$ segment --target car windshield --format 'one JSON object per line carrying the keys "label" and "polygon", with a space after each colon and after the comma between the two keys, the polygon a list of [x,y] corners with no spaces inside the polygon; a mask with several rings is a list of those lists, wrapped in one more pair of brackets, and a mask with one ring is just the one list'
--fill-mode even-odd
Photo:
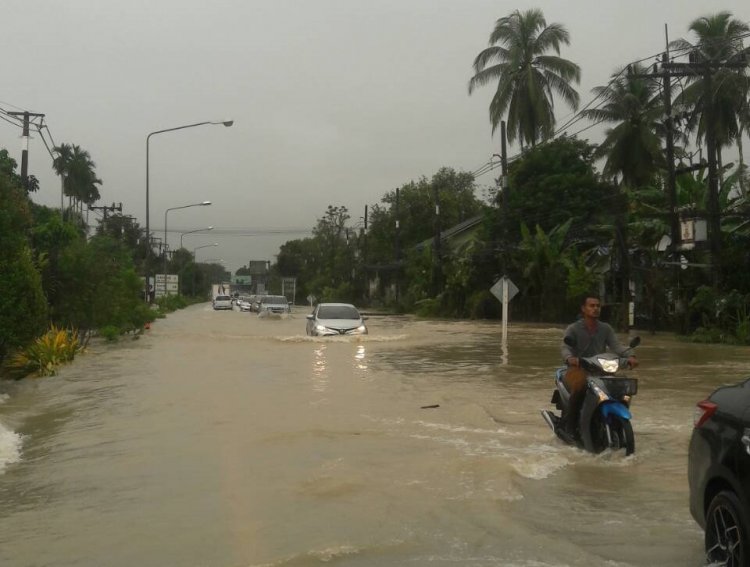
{"label": "car windshield", "polygon": [[268,296],[263,298],[262,299],[262,303],[269,304],[282,304],[286,305],[287,301],[286,297],[282,296]]}
{"label": "car windshield", "polygon": [[351,306],[321,306],[318,310],[318,319],[358,319],[360,318],[358,310]]}
{"label": "car windshield", "polygon": [[231,301],[231,298],[228,296],[217,296],[216,299],[218,301]]}

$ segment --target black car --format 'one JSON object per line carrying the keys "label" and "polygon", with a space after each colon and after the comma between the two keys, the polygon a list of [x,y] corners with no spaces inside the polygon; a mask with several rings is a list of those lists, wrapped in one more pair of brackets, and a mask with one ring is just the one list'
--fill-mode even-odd
{"label": "black car", "polygon": [[739,384],[719,388],[706,399],[697,404],[695,415],[695,425],[689,446],[688,477],[690,492],[690,509],[693,516],[705,531],[705,549],[709,564],[737,567],[750,567],[750,379]]}

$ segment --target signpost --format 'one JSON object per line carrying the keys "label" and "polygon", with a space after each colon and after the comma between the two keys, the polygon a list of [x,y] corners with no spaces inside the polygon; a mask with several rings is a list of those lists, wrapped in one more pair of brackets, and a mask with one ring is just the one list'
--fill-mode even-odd
{"label": "signpost", "polygon": [[505,354],[503,363],[507,363],[507,335],[508,313],[508,304],[519,291],[517,287],[507,276],[503,276],[490,288],[490,292],[502,303],[502,347]]}
{"label": "signpost", "polygon": [[292,304],[296,304],[296,278],[292,277],[283,277],[281,281],[282,287],[282,295],[287,296],[288,290],[291,289],[292,300]]}
{"label": "signpost", "polygon": [[154,294],[156,298],[165,296],[178,295],[179,285],[179,276],[175,274],[155,274],[155,290]]}

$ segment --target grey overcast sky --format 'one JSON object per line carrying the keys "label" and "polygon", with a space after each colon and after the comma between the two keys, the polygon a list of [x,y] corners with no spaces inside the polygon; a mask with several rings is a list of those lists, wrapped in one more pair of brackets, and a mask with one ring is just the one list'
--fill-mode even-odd
{"label": "grey overcast sky", "polygon": [[[234,127],[206,126],[152,136],[150,156],[150,210],[152,231],[163,230],[165,209],[210,199],[214,205],[170,212],[168,228],[183,231],[214,225],[218,233],[183,237],[187,249],[218,241],[219,247],[200,250],[197,259],[221,258],[232,272],[250,260],[272,260],[285,240],[304,237],[329,204],[347,206],[354,222],[389,190],[446,166],[473,172],[499,151],[498,137],[491,135],[487,111],[493,88],[485,87],[468,96],[467,87],[475,55],[484,48],[496,20],[518,9],[541,8],[548,22],[565,24],[572,41],[561,53],[582,67],[581,102],[589,102],[593,86],[605,84],[616,67],[664,50],[664,24],[668,24],[670,38],[688,37],[687,24],[698,17],[726,9],[741,21],[750,22],[749,0],[567,0],[522,1],[458,0],[9,0],[3,1],[3,80],[0,89],[0,109],[43,113],[54,143],[75,143],[90,152],[103,182],[101,205],[122,202],[124,211],[145,224],[146,137],[149,132],[204,121],[234,119]],[[59,207],[60,183],[51,170],[51,158],[38,134],[31,141],[29,173],[38,176],[42,189],[33,197],[37,202]],[[20,163],[20,128],[0,120],[0,144]],[[598,142],[602,130],[591,129],[582,136]],[[492,185],[492,173],[478,178],[479,185]],[[170,247],[179,247],[179,233],[169,234]],[[570,112],[559,102],[558,119]]]}

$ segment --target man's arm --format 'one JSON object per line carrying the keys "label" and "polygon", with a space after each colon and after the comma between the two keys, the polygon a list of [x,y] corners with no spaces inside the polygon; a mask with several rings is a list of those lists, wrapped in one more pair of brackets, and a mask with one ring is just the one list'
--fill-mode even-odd
{"label": "man's arm", "polygon": [[607,331],[606,344],[609,349],[623,358],[627,354],[628,365],[632,368],[638,367],[638,361],[632,353],[628,354],[629,347],[623,345],[619,341],[614,331],[611,326],[607,325]]}
{"label": "man's arm", "polygon": [[600,327],[605,331],[604,341],[607,349],[621,356],[625,354],[628,349],[629,348],[621,344],[613,329],[610,325],[600,323]]}
{"label": "man's arm", "polygon": [[563,336],[563,340],[561,348],[561,354],[563,362],[567,365],[569,358],[575,358],[576,356],[571,347],[564,342],[564,338],[569,336],[575,340],[575,334],[573,329],[573,325],[569,325],[566,329]]}

